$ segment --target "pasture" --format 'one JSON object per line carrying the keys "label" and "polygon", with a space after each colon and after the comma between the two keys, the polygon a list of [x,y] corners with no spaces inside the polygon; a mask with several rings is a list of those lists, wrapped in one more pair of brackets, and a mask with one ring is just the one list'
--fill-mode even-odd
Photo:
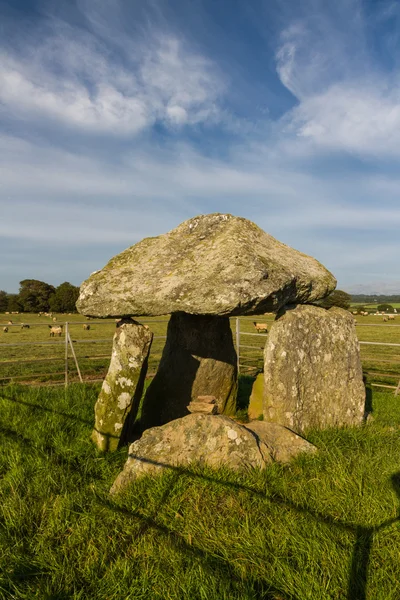
{"label": "pasture", "polygon": [[[0,385],[12,383],[63,383],[65,375],[65,329],[60,337],[49,337],[49,326],[69,322],[68,328],[84,382],[98,380],[104,377],[108,368],[115,325],[115,319],[89,320],[79,315],[53,315],[58,320],[53,322],[52,318],[28,314],[19,315],[0,315]],[[369,382],[376,384],[396,386],[400,379],[400,346],[390,346],[361,344],[361,354],[364,371]],[[263,369],[263,351],[267,333],[257,333],[253,322],[272,324],[275,315],[270,314],[253,317],[240,317],[240,370],[242,374],[254,375]],[[356,315],[358,339],[365,342],[400,344],[400,316],[394,321],[383,323],[382,317],[373,315],[365,316]],[[150,356],[148,373],[150,377],[156,371],[164,344],[168,320],[167,316],[161,317],[137,319],[149,325],[155,336],[153,342]],[[78,375],[70,347],[68,347],[69,382],[79,381]],[[236,342],[236,319],[232,318],[231,323],[234,341]],[[13,321],[13,325],[8,325],[8,333],[2,332],[10,317]],[[83,324],[90,324],[90,331],[83,330]],[[29,329],[22,329],[21,322],[30,325]]]}
{"label": "pasture", "polygon": [[100,384],[91,386],[71,385],[68,389],[47,387],[9,386],[0,388],[0,599],[8,600],[260,600],[398,600],[400,593],[399,575],[400,553],[400,404],[391,393],[372,391],[373,420],[361,428],[307,432],[307,437],[320,449],[316,455],[300,457],[288,465],[274,464],[263,471],[251,471],[240,475],[220,469],[215,471],[195,464],[191,469],[173,469],[160,478],[138,480],[124,496],[111,499],[107,491],[126,460],[127,448],[110,455],[98,455],[89,438],[93,423],[93,408]]}

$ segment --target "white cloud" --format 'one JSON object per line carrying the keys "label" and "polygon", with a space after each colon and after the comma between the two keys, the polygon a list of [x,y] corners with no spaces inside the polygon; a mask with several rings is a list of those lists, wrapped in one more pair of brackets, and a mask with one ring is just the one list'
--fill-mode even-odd
{"label": "white cloud", "polygon": [[[392,70],[384,70],[368,47],[367,34],[369,25],[357,0],[344,2],[338,2],[333,10],[326,10],[322,2],[317,9],[288,25],[281,35],[280,45],[276,53],[277,72],[282,82],[298,100],[298,104],[282,120],[286,134],[294,135],[305,143],[299,147],[308,152],[320,152],[343,151],[363,156],[400,156],[400,69],[398,65]],[[382,9],[373,18],[388,18],[388,4],[382,3]]]}
{"label": "white cloud", "polygon": [[212,63],[194,52],[182,41],[167,35],[149,37],[146,42],[140,41],[130,46],[125,65],[118,61],[101,42],[88,34],[83,35],[80,31],[58,24],[52,37],[43,40],[35,51],[28,47],[23,54],[0,49],[0,101],[3,111],[18,117],[53,119],[72,127],[93,132],[105,132],[109,134],[123,136],[134,135],[157,122],[171,123],[175,126],[202,122],[217,117],[218,111],[217,103],[224,86]]}
{"label": "white cloud", "polygon": [[396,156],[400,155],[400,86],[396,81],[389,85],[377,78],[371,81],[350,82],[333,85],[323,93],[305,99],[290,113],[290,128],[296,135],[312,142],[315,146],[327,150],[342,150],[360,155]]}

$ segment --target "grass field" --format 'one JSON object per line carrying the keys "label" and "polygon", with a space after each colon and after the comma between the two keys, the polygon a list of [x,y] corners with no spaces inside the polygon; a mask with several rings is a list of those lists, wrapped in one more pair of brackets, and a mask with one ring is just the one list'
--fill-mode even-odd
{"label": "grass field", "polygon": [[[60,382],[64,381],[65,347],[64,333],[61,338],[50,338],[48,325],[54,323],[50,318],[30,314],[10,315],[14,323],[9,329],[8,334],[1,331],[8,321],[9,315],[0,315],[0,385],[12,382],[25,382],[29,383]],[[112,338],[115,331],[115,320],[88,321],[80,315],[55,315],[58,323],[69,322],[69,329],[84,381],[103,378],[107,371],[111,352]],[[361,353],[364,369],[370,382],[396,386],[400,378],[400,347],[365,345],[361,344]],[[264,334],[250,335],[256,333],[253,321],[273,323],[274,315],[262,315],[257,317],[240,318],[240,356],[241,372],[253,375],[263,369],[263,349],[266,338]],[[356,315],[358,337],[361,341],[391,343],[400,343],[400,315],[395,322],[383,323],[382,317],[372,315],[367,317]],[[168,317],[144,318],[142,321],[148,323],[155,336],[151,351],[149,365],[149,374],[155,372],[164,346]],[[78,374],[69,348],[69,381],[78,381]],[[236,320],[231,318],[231,323],[235,341]],[[83,331],[83,323],[90,323],[90,331]],[[21,329],[21,321],[30,325],[30,329]]]}
{"label": "grass field", "polygon": [[72,385],[69,389],[7,386],[0,390],[0,600],[398,600],[400,596],[400,404],[391,394],[372,391],[373,421],[360,428],[308,432],[307,438],[319,447],[318,455],[301,457],[287,466],[275,464],[263,472],[253,471],[241,475],[195,466],[189,470],[174,470],[160,478],[137,481],[123,498],[109,499],[108,490],[127,457],[126,448],[107,456],[97,454],[89,439],[93,421],[93,406],[100,386]]}

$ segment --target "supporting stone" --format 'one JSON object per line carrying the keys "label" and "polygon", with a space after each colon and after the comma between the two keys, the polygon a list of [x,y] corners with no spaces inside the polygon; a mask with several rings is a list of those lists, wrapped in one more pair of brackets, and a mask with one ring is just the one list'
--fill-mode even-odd
{"label": "supporting stone", "polygon": [[123,319],[117,323],[117,329],[114,336],[112,353],[110,365],[99,396],[95,406],[95,425],[92,435],[92,439],[98,448],[103,451],[115,451],[119,446],[130,443],[133,439],[132,429],[142,395],[147,368],[147,363],[153,335],[147,327],[140,324],[131,319]]}
{"label": "supporting stone", "polygon": [[264,382],[264,373],[259,373],[256,378],[253,384],[248,408],[248,416],[250,420],[257,419],[263,415],[263,404]]}
{"label": "supporting stone", "polygon": [[358,425],[362,423],[365,407],[365,389],[363,381],[358,341],[355,329],[355,320],[349,312],[335,307],[328,310],[316,306],[298,305],[287,308],[277,319],[271,327],[264,354],[264,389],[263,408],[264,420],[281,424],[300,434],[311,427],[325,428],[333,426]]}
{"label": "supporting stone", "polygon": [[236,406],[237,382],[237,359],[228,317],[196,315],[181,312],[172,314],[169,322],[166,343],[158,370],[148,389],[143,403],[141,425],[142,430],[165,423],[189,414],[187,406],[199,396],[210,395],[215,396],[219,414],[234,414]]}

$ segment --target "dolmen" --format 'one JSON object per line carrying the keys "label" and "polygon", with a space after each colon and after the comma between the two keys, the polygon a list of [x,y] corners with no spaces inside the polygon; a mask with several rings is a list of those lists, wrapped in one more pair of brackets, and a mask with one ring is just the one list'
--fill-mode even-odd
{"label": "dolmen", "polygon": [[[360,371],[357,365],[357,350],[352,337],[352,360],[343,358],[337,368],[339,352],[346,351],[346,340],[352,327],[343,315],[310,305],[327,296],[335,289],[336,281],[332,274],[315,259],[291,248],[275,239],[249,220],[228,214],[214,213],[189,219],[168,233],[152,238],[146,238],[111,259],[103,269],[92,274],[81,286],[77,307],[79,312],[90,317],[120,319],[114,339],[110,367],[95,407],[95,425],[92,438],[100,450],[112,450],[136,440],[130,449],[130,473],[144,447],[152,447],[147,464],[154,470],[161,438],[168,445],[171,428],[182,433],[196,430],[197,449],[192,458],[212,464],[220,445],[247,448],[245,440],[254,439],[260,451],[260,432],[250,428],[239,435],[234,419],[238,380],[238,365],[229,319],[234,316],[259,315],[268,312],[281,313],[278,322],[287,324],[287,329],[297,333],[292,339],[288,334],[279,355],[274,353],[282,333],[277,324],[277,340],[268,344],[275,334],[269,334],[265,357],[268,375],[264,375],[263,415],[273,439],[283,427],[292,435],[301,434],[314,419],[299,426],[297,400],[313,405],[313,399],[308,396],[307,379],[313,379],[313,365],[330,368],[329,387],[335,382],[338,392],[334,397],[351,395],[350,412],[358,416],[357,392],[361,396]],[[152,339],[152,332],[134,318],[170,314],[166,342],[157,372],[141,401]],[[199,397],[213,397],[216,405],[210,414],[192,414],[188,407],[195,405]],[[214,455],[205,440],[222,430],[237,432],[238,436],[214,443]],[[321,411],[325,411],[325,400],[316,383],[311,389]],[[176,445],[178,458],[170,457],[170,464],[179,464],[185,461],[179,441]],[[274,452],[260,452],[264,462],[280,455],[273,441]],[[301,309],[318,311],[318,324],[313,322]],[[144,437],[139,440],[135,425],[140,404],[140,429]],[[333,422],[339,422],[343,411],[332,408]],[[309,344],[313,349],[311,363],[300,356],[310,356]],[[299,351],[295,362],[289,360],[289,354]],[[325,372],[321,367],[316,373],[319,381]],[[239,464],[249,464],[252,460],[238,458]],[[143,458],[138,473],[145,472]],[[305,317],[302,342],[301,337],[303,313]],[[307,364],[307,374],[301,375],[303,366]],[[165,451],[159,462],[165,466]],[[348,367],[347,375],[344,379],[341,372]],[[335,340],[325,344],[326,336]],[[254,465],[261,460],[258,453]]]}

